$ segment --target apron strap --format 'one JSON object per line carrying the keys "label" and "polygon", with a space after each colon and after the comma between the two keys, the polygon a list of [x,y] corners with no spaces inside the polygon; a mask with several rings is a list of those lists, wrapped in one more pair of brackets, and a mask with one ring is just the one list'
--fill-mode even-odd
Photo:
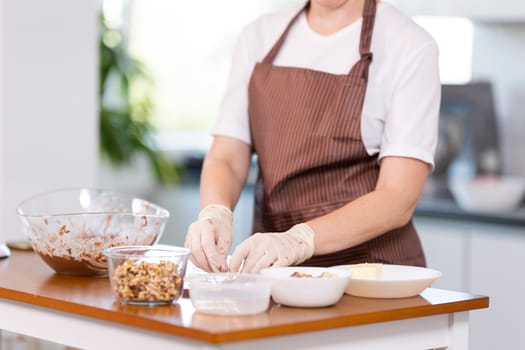
{"label": "apron strap", "polygon": [[376,10],[377,6],[376,0],[365,0],[365,3],[363,11],[363,16],[359,48],[360,55],[362,60],[366,62],[366,66],[365,71],[367,76],[368,70],[368,65],[372,62],[373,58],[373,54],[370,50],[372,37],[376,14]]}
{"label": "apron strap", "polygon": [[[365,0],[365,3],[363,11],[363,16],[359,47],[361,59],[367,62],[365,70],[367,76],[368,71],[368,65],[372,62],[373,56],[372,52],[370,52],[371,42],[375,20],[376,14],[376,0]],[[272,48],[265,57],[262,62],[272,64],[282,46],[290,29],[301,13],[309,7],[310,2],[308,0],[307,2],[290,21],[282,34]]]}
{"label": "apron strap", "polygon": [[265,63],[273,63],[274,60],[281,48],[283,44],[290,29],[297,19],[302,12],[309,7],[310,2],[308,0],[305,5],[299,10],[295,16],[291,19],[286,28],[272,48],[265,57],[262,62]]}

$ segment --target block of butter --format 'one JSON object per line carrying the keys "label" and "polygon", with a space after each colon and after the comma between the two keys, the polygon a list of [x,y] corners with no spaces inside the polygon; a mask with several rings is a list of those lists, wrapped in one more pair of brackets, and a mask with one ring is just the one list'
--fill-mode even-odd
{"label": "block of butter", "polygon": [[377,279],[382,279],[382,264],[378,263],[362,263],[360,264],[349,265],[349,269],[352,274],[351,278],[362,279],[368,279],[372,280]]}

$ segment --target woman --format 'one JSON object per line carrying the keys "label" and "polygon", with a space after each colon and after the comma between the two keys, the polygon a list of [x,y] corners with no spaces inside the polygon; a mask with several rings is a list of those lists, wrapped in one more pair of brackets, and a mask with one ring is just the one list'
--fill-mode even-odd
{"label": "woman", "polygon": [[[238,271],[255,272],[269,266],[305,265],[326,266],[363,262],[376,262],[425,266],[425,260],[419,239],[410,219],[421,195],[426,177],[433,167],[433,156],[436,146],[440,91],[436,44],[427,33],[390,5],[370,0],[312,0],[299,10],[281,12],[264,16],[246,27],[235,50],[229,83],[214,133],[214,142],[204,161],[201,180],[201,211],[196,222],[190,225],[185,244],[193,253],[193,263],[207,271]],[[255,187],[254,233],[235,248],[228,267],[226,259],[232,240],[232,212],[247,178],[252,151],[258,156],[259,175]]]}

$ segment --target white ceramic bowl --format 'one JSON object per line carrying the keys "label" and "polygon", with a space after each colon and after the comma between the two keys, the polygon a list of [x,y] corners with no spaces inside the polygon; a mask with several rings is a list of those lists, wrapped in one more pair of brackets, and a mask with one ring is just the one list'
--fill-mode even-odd
{"label": "white ceramic bowl", "polygon": [[271,283],[262,276],[253,274],[219,273],[207,273],[187,277],[186,281],[190,283],[189,292],[192,303],[196,310],[203,313],[219,315],[249,315],[264,312],[269,306],[271,287]]}
{"label": "white ceramic bowl", "polygon": [[[351,277],[351,273],[345,270],[319,267],[272,267],[261,270],[262,275],[269,278],[272,282],[272,297],[274,301],[283,305],[297,307],[322,307],[334,305],[341,299]],[[294,272],[298,272],[311,275],[314,277],[290,277]],[[326,272],[333,274],[333,277],[317,277]]]}
{"label": "white ceramic bowl", "polygon": [[517,208],[523,198],[525,191],[525,179],[517,177],[476,177],[472,178],[454,177],[449,179],[449,187],[456,201],[461,208],[469,211],[492,212],[500,212],[511,211]]}
{"label": "white ceramic bowl", "polygon": [[[415,296],[419,294],[441,276],[441,272],[436,270],[420,267],[382,264],[382,276],[378,279],[368,279],[352,278],[345,291],[349,295],[372,298],[402,298]],[[334,267],[334,269],[339,269],[344,271],[348,271],[351,265],[343,265]]]}

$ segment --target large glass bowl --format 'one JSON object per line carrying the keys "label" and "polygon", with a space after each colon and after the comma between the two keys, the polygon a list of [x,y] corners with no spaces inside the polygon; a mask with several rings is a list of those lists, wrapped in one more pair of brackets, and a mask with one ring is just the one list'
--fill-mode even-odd
{"label": "large glass bowl", "polygon": [[24,231],[35,252],[52,268],[59,274],[76,275],[107,276],[108,272],[107,258],[103,253],[104,249],[119,246],[151,245],[157,242],[162,235],[169,216],[168,211],[150,202],[134,197],[103,190],[81,188],[58,190],[37,195],[26,200],[17,207],[17,213],[21,220]]}

